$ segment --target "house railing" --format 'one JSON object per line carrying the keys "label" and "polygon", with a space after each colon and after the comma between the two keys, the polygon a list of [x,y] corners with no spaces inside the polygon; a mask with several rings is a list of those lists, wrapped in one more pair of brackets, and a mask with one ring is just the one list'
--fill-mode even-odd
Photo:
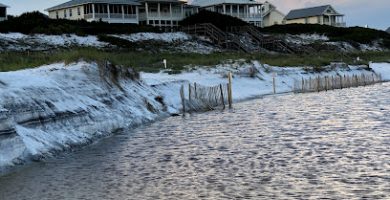
{"label": "house railing", "polygon": [[112,18],[123,18],[123,14],[121,13],[110,13],[109,17]]}
{"label": "house railing", "polygon": [[332,26],[339,27],[346,27],[346,23],[344,22],[333,22],[329,24]]}
{"label": "house railing", "polygon": [[236,17],[243,19],[257,19],[255,20],[260,21],[262,20],[262,16],[261,14],[253,13],[226,13],[226,14],[231,16]]}
{"label": "house railing", "polygon": [[137,18],[137,14],[125,14],[124,17],[126,19],[133,19]]}
{"label": "house railing", "polygon": [[[149,12],[148,15],[148,17],[152,17],[155,18],[160,17],[158,16],[165,18],[169,18],[171,17],[171,13],[167,12],[160,12],[160,16],[159,13],[157,12]],[[172,12],[172,17],[174,18],[183,17],[183,14],[180,12]]]}
{"label": "house railing", "polygon": [[108,13],[95,13],[95,18],[99,18],[97,19],[102,18],[108,18]]}
{"label": "house railing", "polygon": [[[110,15],[107,14],[109,13],[95,13],[95,19],[106,19],[110,18],[115,19],[136,19],[137,17],[137,15],[135,14],[124,14],[124,15],[121,13],[110,13]],[[84,19],[93,19],[93,14],[91,13],[84,15]]]}

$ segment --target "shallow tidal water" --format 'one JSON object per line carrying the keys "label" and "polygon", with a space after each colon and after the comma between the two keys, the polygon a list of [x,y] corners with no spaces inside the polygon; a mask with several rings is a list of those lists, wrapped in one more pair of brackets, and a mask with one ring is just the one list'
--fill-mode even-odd
{"label": "shallow tidal water", "polygon": [[385,83],[372,86],[307,94],[290,94],[265,97],[261,99],[235,104],[233,110],[217,111],[170,118],[142,127],[120,133],[77,151],[40,162],[33,163],[10,174],[0,177],[0,199],[128,199],[390,199],[390,83]]}

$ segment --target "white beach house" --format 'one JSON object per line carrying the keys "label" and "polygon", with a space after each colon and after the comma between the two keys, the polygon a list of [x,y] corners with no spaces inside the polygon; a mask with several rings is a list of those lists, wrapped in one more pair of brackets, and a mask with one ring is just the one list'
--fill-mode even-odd
{"label": "white beach house", "polygon": [[206,10],[236,17],[242,20],[259,27],[277,24],[281,24],[284,18],[284,14],[277,10],[275,6],[267,2],[261,3],[255,0],[194,0],[189,4],[184,0],[72,0],[67,2],[47,9],[50,18],[57,19],[62,19],[77,20],[84,19],[88,21],[104,21],[110,23],[130,23],[157,26],[158,27],[176,27],[181,20],[201,10]]}
{"label": "white beach house", "polygon": [[185,1],[175,0],[72,0],[65,3],[46,9],[49,14],[49,17],[53,19],[62,19],[77,20],[84,19],[88,21],[102,21],[110,23],[125,23],[142,24],[163,27],[173,27],[178,26],[178,22],[183,19],[184,19],[185,15],[184,7],[186,3]]}
{"label": "white beach house", "polygon": [[325,6],[321,6],[299,9],[291,10],[287,15],[285,19],[286,20],[286,24],[315,24],[328,25],[338,27],[345,27],[346,25],[345,21],[344,20],[344,15],[338,12],[330,5],[323,5]]}
{"label": "white beach house", "polygon": [[253,0],[193,0],[191,5],[199,6],[199,8],[235,17],[240,18],[240,19],[256,26],[262,26],[263,19],[262,10],[263,3]]}
{"label": "white beach house", "polygon": [[272,4],[267,1],[264,4],[263,8],[262,6],[263,20],[263,26],[266,27],[274,25],[284,24],[285,23],[284,18],[285,20],[285,14],[278,10],[275,5]]}
{"label": "white beach house", "polygon": [[53,19],[62,19],[77,20],[84,19],[88,21],[104,21],[110,23],[131,23],[138,24],[139,22],[138,15],[140,3],[134,0],[72,0],[65,3],[46,9],[49,13],[49,17]]}

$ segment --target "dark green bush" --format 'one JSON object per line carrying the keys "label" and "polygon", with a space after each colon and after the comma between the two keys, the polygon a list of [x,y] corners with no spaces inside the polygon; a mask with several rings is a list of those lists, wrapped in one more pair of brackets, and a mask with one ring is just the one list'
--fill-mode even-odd
{"label": "dark green bush", "polygon": [[136,47],[137,46],[136,43],[120,38],[112,36],[104,35],[98,35],[98,40],[102,42],[106,42],[113,45],[120,47],[126,48],[128,49],[132,49]]}
{"label": "dark green bush", "polygon": [[227,30],[227,28],[234,26],[243,26],[250,25],[238,18],[209,11],[203,10],[198,13],[194,15],[190,16],[186,18],[180,22],[178,23],[182,26],[185,26],[198,24],[205,23],[209,23],[213,24],[222,30]]}
{"label": "dark green bush", "polygon": [[336,41],[350,41],[367,44],[379,39],[390,40],[390,35],[383,31],[373,29],[358,27],[340,28],[326,25],[308,24],[289,24],[285,25],[276,25],[269,27],[259,29],[264,33],[291,34],[314,34],[314,33],[322,35],[322,34],[328,36],[331,40]]}
{"label": "dark green bush", "polygon": [[37,11],[33,12],[25,13],[17,17],[11,17],[7,20],[0,23],[0,33],[14,32],[18,32],[26,34],[33,34],[37,33],[46,34],[76,34],[83,35],[90,34],[88,35],[109,34],[126,34],[140,32],[160,32],[158,29],[151,26],[145,26],[134,24],[111,24],[103,22],[88,22],[84,20],[51,19],[47,16]]}

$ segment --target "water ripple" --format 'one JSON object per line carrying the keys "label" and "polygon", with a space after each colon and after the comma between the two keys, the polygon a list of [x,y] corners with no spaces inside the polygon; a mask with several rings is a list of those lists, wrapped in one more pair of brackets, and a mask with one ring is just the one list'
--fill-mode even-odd
{"label": "water ripple", "polygon": [[235,105],[235,110],[218,111],[172,118],[120,134],[66,156],[31,165],[19,171],[0,178],[0,199],[390,199],[390,83],[368,87],[309,94],[274,96]]}

